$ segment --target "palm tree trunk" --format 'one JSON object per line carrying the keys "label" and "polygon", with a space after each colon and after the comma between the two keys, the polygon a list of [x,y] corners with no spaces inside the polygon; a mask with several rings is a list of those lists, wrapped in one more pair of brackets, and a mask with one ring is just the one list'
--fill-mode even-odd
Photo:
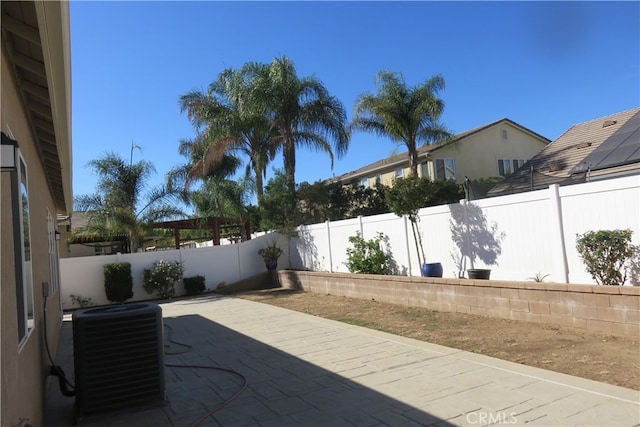
{"label": "palm tree trunk", "polygon": [[261,196],[263,196],[264,192],[264,188],[263,180],[262,171],[256,171],[255,175],[256,193],[258,197],[258,201],[259,201]]}
{"label": "palm tree trunk", "polygon": [[286,135],[284,139],[283,154],[283,159],[286,179],[288,188],[291,193],[295,190],[295,143],[293,139],[290,135]]}
{"label": "palm tree trunk", "polygon": [[410,172],[411,176],[416,177],[418,177],[418,155],[416,150],[412,150],[408,152],[410,153],[409,154]]}

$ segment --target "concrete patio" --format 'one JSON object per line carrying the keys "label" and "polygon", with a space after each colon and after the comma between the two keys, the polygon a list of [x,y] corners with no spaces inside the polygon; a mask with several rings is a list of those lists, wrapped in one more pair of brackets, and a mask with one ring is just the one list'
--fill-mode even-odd
{"label": "concrete patio", "polygon": [[[640,392],[483,356],[315,317],[276,307],[229,297],[204,296],[162,304],[167,354],[165,358],[166,365],[188,365],[197,367],[166,367],[168,404],[154,408],[106,416],[83,425],[95,427],[118,426],[384,426],[519,425],[550,426],[636,426],[640,424]],[[71,426],[74,422],[74,398],[63,397],[52,377],[48,382],[45,427]],[[66,315],[56,362],[73,378],[73,348],[70,316]],[[244,387],[246,379],[246,389],[229,403]],[[220,367],[227,370],[214,370],[206,367]]]}

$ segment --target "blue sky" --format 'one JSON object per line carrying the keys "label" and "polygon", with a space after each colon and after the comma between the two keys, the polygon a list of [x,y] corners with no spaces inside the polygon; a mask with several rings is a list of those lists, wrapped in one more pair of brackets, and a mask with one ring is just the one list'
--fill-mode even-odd
{"label": "blue sky", "polygon": [[[269,62],[275,57],[285,55],[293,61],[299,76],[315,75],[344,105],[351,120],[354,102],[360,93],[375,91],[374,76],[380,69],[401,72],[408,84],[415,85],[438,73],[443,75],[447,88],[440,94],[446,105],[442,123],[457,133],[506,117],[552,140],[574,124],[640,106],[640,2],[186,2],[70,2],[71,25],[73,182],[74,195],[94,193],[97,178],[85,164],[109,151],[128,159],[132,142],[142,148],[134,152],[134,161],[142,159],[152,162],[157,171],[151,184],[161,183],[166,172],[186,160],[177,153],[178,140],[195,136],[192,127],[176,105],[180,95],[194,89],[204,89],[227,67],[237,68],[250,61]],[[332,171],[329,156],[299,148],[297,152],[296,182],[312,182],[353,170],[392,154],[397,147],[390,141],[366,133],[353,134],[347,156],[336,160]],[[281,167],[281,161],[276,161],[272,167]]]}

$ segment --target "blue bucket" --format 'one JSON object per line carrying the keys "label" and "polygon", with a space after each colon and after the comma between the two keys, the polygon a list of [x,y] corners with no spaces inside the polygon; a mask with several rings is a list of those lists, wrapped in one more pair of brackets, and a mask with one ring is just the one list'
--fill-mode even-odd
{"label": "blue bucket", "polygon": [[438,262],[439,263],[427,263],[423,264],[421,269],[421,273],[423,277],[443,277],[443,269],[442,264]]}

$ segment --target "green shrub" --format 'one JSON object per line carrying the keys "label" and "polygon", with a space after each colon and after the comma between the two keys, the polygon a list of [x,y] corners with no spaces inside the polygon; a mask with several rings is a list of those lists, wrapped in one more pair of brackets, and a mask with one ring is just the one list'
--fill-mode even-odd
{"label": "green shrub", "polygon": [[350,236],[349,241],[354,247],[347,249],[347,256],[348,260],[345,264],[351,273],[374,274],[378,274],[385,275],[394,274],[396,268],[391,254],[387,236],[380,232],[378,233],[376,238],[369,240],[364,240],[359,232],[354,236]]}
{"label": "green shrub", "polygon": [[638,256],[638,248],[631,244],[632,231],[629,229],[625,230],[605,230],[591,231],[587,232],[582,235],[577,235],[577,249],[588,271],[598,284],[605,285],[623,285],[627,278],[627,273],[634,256]]}
{"label": "green shrub", "polygon": [[151,294],[155,293],[161,298],[172,298],[175,294],[175,284],[183,278],[184,268],[183,263],[176,261],[172,262],[161,260],[153,264],[153,268],[144,270],[143,287],[147,293]]}
{"label": "green shrub", "polygon": [[128,299],[133,297],[133,283],[131,271],[131,264],[127,262],[121,262],[119,263],[111,263],[103,265],[105,291],[107,299],[111,302],[123,303]]}
{"label": "green shrub", "polygon": [[90,297],[83,297],[82,295],[78,295],[70,294],[69,296],[73,305],[77,305],[81,308],[83,308],[90,307],[95,305],[92,301]]}
{"label": "green shrub", "polygon": [[228,288],[228,285],[226,281],[221,281],[217,286],[214,291],[215,293],[219,293],[224,294],[226,289]]}
{"label": "green shrub", "polygon": [[195,295],[201,293],[206,289],[205,284],[205,276],[197,275],[192,277],[184,277],[183,281],[185,289],[187,295]]}

